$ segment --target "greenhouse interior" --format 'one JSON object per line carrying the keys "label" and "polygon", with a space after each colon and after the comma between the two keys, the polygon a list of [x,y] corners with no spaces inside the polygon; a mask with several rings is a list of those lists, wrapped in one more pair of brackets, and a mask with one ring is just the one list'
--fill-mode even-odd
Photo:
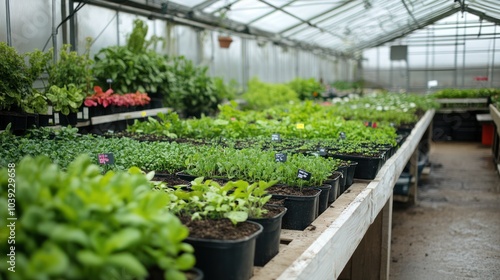
{"label": "greenhouse interior", "polygon": [[44,0],[0,0],[0,217],[2,221],[0,279],[204,279],[208,280],[323,279],[500,279],[500,36],[500,3],[496,0]]}

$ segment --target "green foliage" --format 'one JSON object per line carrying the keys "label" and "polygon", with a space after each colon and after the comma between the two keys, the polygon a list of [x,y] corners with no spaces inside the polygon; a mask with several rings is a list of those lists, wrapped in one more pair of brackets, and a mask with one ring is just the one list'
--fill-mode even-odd
{"label": "green foliage", "polygon": [[359,98],[345,100],[332,106],[332,110],[348,119],[365,121],[370,122],[376,122],[391,123],[395,125],[410,124],[416,123],[422,113],[430,109],[434,109],[439,107],[439,105],[432,96],[413,94],[406,94],[384,93],[382,94],[370,95]]}
{"label": "green foliage", "polygon": [[[38,50],[22,55],[18,54],[14,48],[9,46],[4,42],[0,42],[0,75],[2,78],[0,81],[0,109],[4,109],[8,110],[16,108],[29,113],[44,113],[47,109],[47,105],[43,97],[37,90],[33,89],[33,83],[40,75],[50,57],[46,54]],[[26,56],[29,63],[25,63]]]}
{"label": "green foliage", "polygon": [[258,80],[258,78],[252,78],[248,83],[248,90],[241,97],[248,103],[244,106],[245,109],[262,110],[269,108],[276,105],[284,104],[292,102],[298,102],[299,98],[298,94],[286,85],[282,84],[277,84],[265,83]]}
{"label": "green foliage", "polygon": [[436,92],[432,94],[434,97],[439,98],[475,98],[488,97],[500,94],[500,89],[488,88],[481,88],[479,89],[444,89]]}
{"label": "green foliage", "polygon": [[220,100],[232,100],[235,98],[239,91],[239,86],[236,80],[232,79],[227,83],[226,83],[222,77],[214,77],[213,80],[214,85],[217,95]]}
{"label": "green foliage", "polygon": [[336,81],[332,83],[331,82],[331,86],[338,90],[344,91],[349,90],[354,90],[359,89],[363,87],[363,81],[356,81],[352,82],[348,81]]}
{"label": "green foliage", "polygon": [[[0,275],[12,279],[111,279],[142,278],[147,276],[147,268],[157,265],[165,271],[165,279],[185,279],[181,271],[190,269],[194,264],[193,248],[182,241],[188,236],[188,230],[178,219],[167,211],[165,205],[169,202],[168,194],[152,191],[150,181],[136,168],[132,168],[127,172],[109,172],[102,176],[98,167],[92,164],[87,156],[80,157],[70,164],[66,172],[62,171],[45,156],[35,158],[27,157],[16,165],[15,174],[16,191],[15,195],[16,235],[15,244],[16,262],[15,273],[7,272],[8,262],[0,263]],[[12,171],[5,168],[0,171],[0,206],[7,210],[8,183],[12,183]],[[8,252],[8,231],[2,231],[0,247],[3,252]],[[1,211],[0,218],[6,221],[8,212]]]}
{"label": "green foliage", "polygon": [[150,94],[162,94],[165,89],[173,78],[171,74],[165,57],[148,48],[152,42],[146,40],[147,26],[139,19],[134,22],[134,29],[129,37],[125,46],[113,46],[101,49],[95,56],[95,63],[93,70],[98,85],[104,89],[108,88],[107,79],[113,79],[112,87],[115,92],[122,93],[134,92],[138,91]]}
{"label": "green foliage", "polygon": [[[89,57],[88,47],[84,55],[80,55],[75,51],[70,51],[71,45],[65,44],[59,51],[59,57],[56,63],[51,64],[48,68],[48,72],[49,76],[48,80],[49,82],[47,92],[52,86],[56,86],[59,88],[63,88],[72,84],[80,91],[81,91],[84,97],[91,93],[92,87],[92,76],[91,67],[93,62]],[[51,48],[51,54],[53,57],[53,51]],[[87,42],[90,42],[88,38]]]}
{"label": "green foliage", "polygon": [[319,97],[324,90],[324,86],[313,78],[308,79],[298,78],[293,79],[295,80],[290,81],[287,85],[293,90],[298,93],[299,99],[303,100],[310,99],[315,99]]}
{"label": "green foliage", "polygon": [[169,193],[171,202],[168,206],[171,212],[181,216],[190,216],[193,220],[200,219],[221,219],[226,218],[230,220],[235,224],[246,221],[248,217],[260,217],[268,211],[262,207],[270,200],[271,196],[267,192],[268,188],[276,184],[276,181],[266,182],[262,181],[251,184],[242,180],[228,182],[222,186],[216,182],[211,180],[204,180],[202,176],[191,182],[191,191],[185,191],[179,188],[174,191],[172,190],[166,191]]}
{"label": "green foliage", "polygon": [[217,106],[221,99],[216,90],[213,80],[207,75],[208,67],[201,66],[197,66],[191,61],[182,56],[170,58],[170,70],[174,78],[173,82],[169,84],[168,92],[164,97],[164,104],[182,112],[187,116],[199,117],[203,114],[213,114],[217,108]]}
{"label": "green foliage", "polygon": [[81,105],[83,104],[83,101],[86,95],[83,91],[74,84],[69,84],[62,87],[58,87],[57,85],[52,85],[49,89],[46,95],[53,107],[55,112],[60,112],[64,115],[67,115],[72,112],[76,113]]}

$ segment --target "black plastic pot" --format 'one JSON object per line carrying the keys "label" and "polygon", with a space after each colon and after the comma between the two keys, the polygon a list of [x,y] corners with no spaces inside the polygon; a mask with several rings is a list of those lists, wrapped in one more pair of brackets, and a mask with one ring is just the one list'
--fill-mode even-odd
{"label": "black plastic pot", "polygon": [[329,194],[331,190],[332,186],[326,183],[321,186],[318,188],[322,190],[321,191],[319,198],[318,205],[318,216],[322,214],[328,207],[328,204]]}
{"label": "black plastic pot", "polygon": [[351,161],[347,169],[346,184],[346,189],[352,185],[355,173],[356,168],[358,164],[359,163],[355,161]]}
{"label": "black plastic pot", "polygon": [[336,171],[340,173],[341,173],[339,180],[339,195],[340,195],[345,191],[346,187],[347,174],[347,170],[348,166],[339,166]]}
{"label": "black plastic pot", "polygon": [[56,113],[59,114],[59,124],[62,126],[66,126],[70,125],[74,127],[77,123],[77,113],[74,113],[72,112],[67,115],[65,115],[59,112],[60,113]]}
{"label": "black plastic pot", "polygon": [[286,207],[278,206],[268,206],[278,208],[282,210],[279,214],[273,217],[269,218],[249,218],[248,220],[258,223],[262,225],[263,229],[262,233],[257,237],[255,251],[254,261],[254,265],[259,266],[263,266],[271,259],[278,254],[279,250],[281,230],[282,220],[283,217],[287,211]]}
{"label": "black plastic pot", "polygon": [[[148,276],[144,279],[149,280],[163,280],[165,279],[164,275],[164,271],[156,266],[153,267],[149,269],[148,270]],[[203,272],[199,269],[195,267],[191,269],[185,272],[184,272],[187,278],[188,274],[191,277],[195,277],[193,278],[189,278],[187,279],[198,280],[203,280],[204,276]]]}
{"label": "black plastic pot", "polygon": [[334,158],[345,160],[354,161],[358,162],[354,175],[354,178],[359,179],[367,179],[371,180],[375,178],[378,172],[383,165],[384,161],[382,156],[378,157],[365,157],[361,156],[341,155],[333,155]]}
{"label": "black plastic pot", "polygon": [[203,271],[204,279],[211,280],[218,280],[222,279],[233,280],[245,280],[250,279],[253,273],[253,268],[256,240],[258,236],[262,232],[263,228],[260,224],[250,221],[245,221],[245,223],[252,223],[258,225],[259,229],[251,235],[242,239],[236,240],[222,240],[206,239],[189,237],[185,239],[185,242],[191,244],[194,248],[194,252],[196,260],[196,266]]}
{"label": "black plastic pot", "polygon": [[334,202],[339,195],[339,182],[341,175],[341,173],[335,171],[332,176],[330,176],[326,181],[325,179],[325,183],[331,185],[332,188],[330,190],[328,200],[328,204],[330,204]]}
{"label": "black plastic pot", "polygon": [[13,131],[16,130],[26,130],[27,128],[27,114],[23,113],[12,112],[6,111],[8,112],[0,112],[0,130],[5,130],[5,129],[10,122],[11,125],[10,129]]}
{"label": "black plastic pot", "polygon": [[290,195],[286,195],[272,194],[273,199],[284,199],[284,205],[287,209],[287,212],[284,216],[282,222],[282,229],[303,230],[308,226],[314,221],[317,216],[319,204],[319,198],[321,191],[320,189],[317,189],[317,193],[313,195],[302,196]]}

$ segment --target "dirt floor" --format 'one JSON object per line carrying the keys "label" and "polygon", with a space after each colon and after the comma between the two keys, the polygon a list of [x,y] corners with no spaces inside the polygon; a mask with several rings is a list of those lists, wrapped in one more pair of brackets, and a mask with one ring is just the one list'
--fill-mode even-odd
{"label": "dirt floor", "polygon": [[422,177],[421,183],[418,189],[418,204],[408,208],[398,203],[394,203],[393,220],[390,280],[415,279],[431,280],[464,279],[500,279],[500,178],[493,163],[491,148],[485,147],[478,143],[464,143],[438,142],[431,145],[430,161],[432,165],[430,174]]}

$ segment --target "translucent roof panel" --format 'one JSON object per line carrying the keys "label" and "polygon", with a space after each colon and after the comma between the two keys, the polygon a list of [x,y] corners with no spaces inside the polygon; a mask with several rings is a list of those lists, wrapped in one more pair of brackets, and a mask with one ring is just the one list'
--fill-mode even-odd
{"label": "translucent roof panel", "polygon": [[[453,14],[464,12],[473,14],[485,20],[500,24],[500,9],[499,0],[467,0],[463,1],[439,0],[288,0],[149,0],[150,4],[171,3],[184,7],[186,11],[195,11],[194,15],[200,15],[198,19],[203,22],[208,22],[217,27],[217,18],[223,15],[231,22],[225,28],[237,27],[257,36],[267,36],[272,40],[282,40],[290,44],[296,43],[302,45],[336,52],[351,53],[358,52],[366,48],[374,47],[407,35],[414,31],[421,29]],[[140,0],[131,0],[124,3],[136,2]],[[190,19],[197,20],[196,16]],[[240,28],[245,25],[249,28]],[[465,5],[461,6],[464,1]]]}
{"label": "translucent roof panel", "polygon": [[281,11],[277,10],[270,15],[263,17],[252,23],[252,26],[266,31],[273,32],[279,32],[291,26],[301,22],[301,20],[291,15]]}
{"label": "translucent roof panel", "polygon": [[232,5],[230,9],[227,13],[228,18],[232,20],[246,24],[250,23],[266,15],[275,11],[275,9],[259,1],[251,0],[241,0],[243,1],[238,1]]}

